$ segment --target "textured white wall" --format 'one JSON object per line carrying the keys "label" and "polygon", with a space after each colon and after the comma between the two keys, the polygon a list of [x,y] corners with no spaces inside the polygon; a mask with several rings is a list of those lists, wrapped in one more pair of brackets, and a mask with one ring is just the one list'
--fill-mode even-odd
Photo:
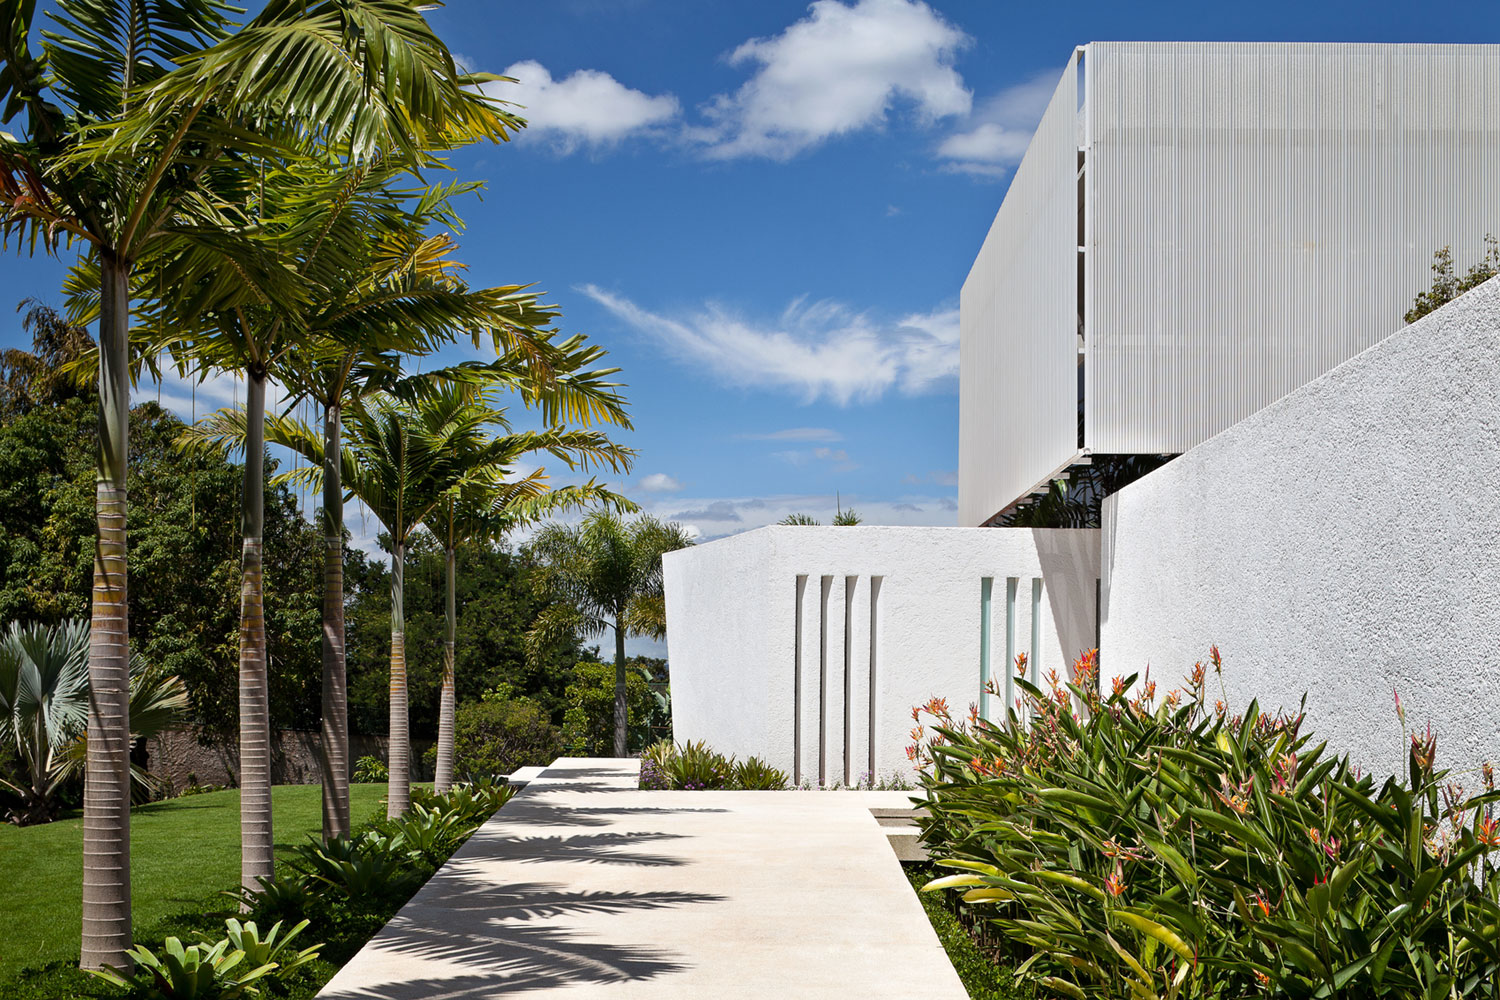
{"label": "textured white wall", "polygon": [[[994,671],[1004,677],[1006,649],[1006,579],[1018,577],[1015,652],[1030,651],[1031,580],[1044,579],[1038,667],[1061,673],[1078,653],[1094,645],[1099,532],[968,528],[771,526],[667,555],[664,562],[675,739],[702,740],[723,752],[757,756],[808,781],[858,779],[870,766],[870,721],[874,717],[874,771],[881,777],[908,769],[905,755],[912,706],[935,695],[946,697],[957,715],[979,698],[981,578],[994,578],[992,641]],[[802,608],[800,741],[796,723],[797,609]],[[874,689],[870,690],[871,599],[876,584]],[[845,680],[849,686],[846,771]]]}
{"label": "textured white wall", "polygon": [[1236,709],[1257,696],[1264,707],[1294,709],[1305,691],[1313,731],[1365,765],[1389,773],[1399,768],[1403,750],[1390,692],[1399,688],[1410,720],[1438,728],[1442,761],[1468,767],[1500,753],[1500,464],[1500,284],[1489,282],[1256,413],[1109,499],[1104,513],[1101,669],[1122,676],[1149,667],[1163,693],[1217,642],[1226,659],[1225,684]]}

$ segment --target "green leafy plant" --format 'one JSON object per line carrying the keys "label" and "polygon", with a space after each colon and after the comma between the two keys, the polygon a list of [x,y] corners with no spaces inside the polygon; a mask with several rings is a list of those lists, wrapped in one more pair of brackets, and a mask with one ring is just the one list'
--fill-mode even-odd
{"label": "green leafy plant", "polygon": [[1050,694],[1026,682],[1024,657],[1017,660],[1021,705],[1000,722],[955,722],[940,698],[916,709],[910,757],[921,766],[931,816],[921,821],[931,855],[957,874],[929,882],[928,890],[956,890],[1004,937],[1021,974],[1054,994],[1076,997],[1241,997],[1266,992],[1293,997],[1494,997],[1500,981],[1500,880],[1489,877],[1489,860],[1500,842],[1492,769],[1483,769],[1481,790],[1472,795],[1435,764],[1437,740],[1433,733],[1410,734],[1406,772],[1380,784],[1302,733],[1302,715],[1267,717],[1253,701],[1242,716],[1230,716],[1222,700],[1207,707],[1207,672],[1223,670],[1216,648],[1207,666],[1196,663],[1184,689],[1156,701],[1154,681],[1144,681],[1131,699],[1128,678],[1107,699],[1098,694],[1093,654],[1078,661],[1071,684],[1049,674]]}
{"label": "green leafy plant", "polygon": [[773,767],[753,755],[742,762],[734,764],[732,768],[731,783],[734,788],[749,790],[782,790],[788,787],[788,777],[785,772]]}
{"label": "green leafy plant", "polygon": [[372,755],[367,755],[359,758],[356,762],[351,775],[351,780],[356,783],[379,783],[389,780],[389,768],[385,762]]}
{"label": "green leafy plant", "polygon": [[520,767],[551,764],[562,752],[561,736],[538,705],[526,699],[470,702],[459,707],[456,713],[454,744],[454,772],[463,779],[490,778],[506,775]]}
{"label": "green leafy plant", "polygon": [[90,971],[99,978],[149,1000],[229,1000],[237,997],[258,995],[259,991],[253,984],[276,968],[273,962],[256,966],[246,961],[246,953],[236,948],[231,950],[231,941],[226,938],[212,944],[204,943],[185,946],[177,937],[167,937],[160,955],[144,945],[126,951],[136,965],[130,973],[113,967]]}
{"label": "green leafy plant", "polygon": [[[573,667],[574,678],[565,691],[566,705],[562,730],[562,744],[565,751],[574,756],[611,756],[614,752],[614,726],[616,670],[612,666],[594,662],[580,662]],[[636,671],[627,670],[624,679],[628,742],[629,746],[640,746],[650,738],[650,724],[655,708],[655,701],[644,678]]]}
{"label": "green leafy plant", "polygon": [[226,920],[227,938],[231,947],[243,953],[247,964],[253,966],[272,966],[277,977],[281,977],[317,958],[322,945],[316,944],[301,950],[291,949],[291,943],[308,925],[309,921],[303,919],[284,934],[280,934],[282,923],[277,921],[262,939],[255,921],[242,922],[230,917]]}

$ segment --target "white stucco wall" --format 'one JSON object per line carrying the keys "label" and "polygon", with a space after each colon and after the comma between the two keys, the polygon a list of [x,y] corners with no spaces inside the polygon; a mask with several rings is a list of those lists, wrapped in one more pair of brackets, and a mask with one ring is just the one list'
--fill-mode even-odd
{"label": "white stucco wall", "polygon": [[1500,360],[1500,279],[1496,279],[1356,356],[1194,449],[1108,500],[1104,511],[1101,668],[1108,677],[1150,668],[1163,693],[1217,642],[1226,660],[1225,685],[1236,709],[1257,696],[1263,706],[1295,708],[1305,691],[1313,731],[1365,765],[1388,773],[1398,768],[1403,751],[1391,690],[1400,690],[1410,722],[1438,728],[1440,760],[1463,768],[1500,755]]}
{"label": "white stucco wall", "polygon": [[[935,695],[946,697],[957,716],[980,697],[981,579],[992,578],[991,663],[999,677],[1006,671],[1006,580],[1017,580],[1014,650],[1031,653],[1032,580],[1042,579],[1037,667],[1064,670],[1081,651],[1094,646],[1099,532],[976,528],[771,526],[666,555],[664,566],[675,739],[704,740],[721,752],[757,756],[812,783],[857,780],[871,765],[880,778],[909,768],[905,756],[912,706]],[[798,600],[801,604],[801,712],[797,711]],[[848,740],[845,730],[846,646]],[[875,657],[874,688],[870,687],[872,649]]]}

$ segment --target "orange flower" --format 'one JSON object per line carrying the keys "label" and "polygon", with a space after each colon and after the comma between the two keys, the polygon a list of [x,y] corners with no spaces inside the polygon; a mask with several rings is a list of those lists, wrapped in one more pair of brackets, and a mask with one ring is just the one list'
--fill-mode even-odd
{"label": "orange flower", "polygon": [[1487,810],[1484,818],[1477,822],[1476,836],[1479,842],[1488,847],[1500,846],[1500,821],[1494,817],[1492,811]]}
{"label": "orange flower", "polygon": [[1104,886],[1106,890],[1110,895],[1118,897],[1124,893],[1128,887],[1122,877],[1122,873],[1117,866],[1117,870],[1106,877]]}

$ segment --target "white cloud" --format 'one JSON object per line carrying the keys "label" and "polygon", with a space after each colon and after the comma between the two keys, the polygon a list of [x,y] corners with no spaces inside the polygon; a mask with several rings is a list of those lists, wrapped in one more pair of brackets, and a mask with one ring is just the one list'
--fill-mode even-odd
{"label": "white cloud", "polygon": [[950,134],[937,146],[936,155],[943,160],[945,169],[985,177],[1002,177],[1021,160],[1037,125],[1057,86],[1058,72],[1050,68],[983,101],[976,107],[963,128]]}
{"label": "white cloud", "polygon": [[711,124],[687,132],[688,137],[704,145],[707,156],[724,159],[754,155],[783,161],[829,138],[882,125],[898,97],[911,105],[924,123],[969,112],[972,97],[953,65],[959,51],[969,43],[969,37],[920,0],[858,0],[850,6],[835,0],[818,0],[810,5],[809,14],[775,37],[746,40],[727,57],[732,66],[756,66],[754,75],[733,94],[719,94],[703,109]]}
{"label": "white cloud", "polygon": [[907,394],[926,392],[956,375],[958,362],[958,310],[942,309],[883,323],[836,302],[797,299],[773,320],[748,319],[716,303],[707,303],[698,313],[675,318],[648,311],[626,298],[587,284],[579,288],[629,325],[656,339],[681,360],[703,366],[730,384],[794,391],[809,403],[825,396],[840,405],[878,398],[894,387]]}
{"label": "white cloud", "polygon": [[835,442],[843,440],[843,435],[833,429],[812,427],[787,428],[786,429],[767,433],[748,433],[739,435],[740,438],[748,440],[786,441],[819,442]]}
{"label": "white cloud", "polygon": [[655,132],[678,116],[680,105],[672,94],[652,96],[623,85],[608,74],[597,70],[579,70],[557,81],[542,63],[529,60],[512,64],[502,75],[516,78],[517,84],[493,83],[485,85],[486,93],[523,106],[521,113],[529,123],[521,138],[530,135],[553,140],[562,151],[570,152],[583,145],[594,147],[612,145],[631,135]]}
{"label": "white cloud", "polygon": [[678,522],[699,542],[778,523],[791,513],[808,514],[828,526],[840,508],[857,511],[865,525],[954,525],[956,505],[950,498],[920,495],[881,499],[845,494],[784,494],[761,497],[724,497],[659,500],[653,505],[647,504],[648,512],[665,520]]}
{"label": "white cloud", "polygon": [[958,475],[956,470],[936,470],[923,475],[912,473],[903,477],[903,482],[912,485],[930,482],[941,486],[956,487],[958,483]]}
{"label": "white cloud", "polygon": [[819,447],[808,450],[792,450],[776,452],[771,456],[800,467],[814,461],[829,464],[835,472],[851,471],[859,467],[856,463],[852,462],[846,450]]}
{"label": "white cloud", "polygon": [[683,487],[681,483],[673,477],[664,473],[654,473],[646,476],[640,481],[639,488],[648,493],[671,493],[680,491]]}

